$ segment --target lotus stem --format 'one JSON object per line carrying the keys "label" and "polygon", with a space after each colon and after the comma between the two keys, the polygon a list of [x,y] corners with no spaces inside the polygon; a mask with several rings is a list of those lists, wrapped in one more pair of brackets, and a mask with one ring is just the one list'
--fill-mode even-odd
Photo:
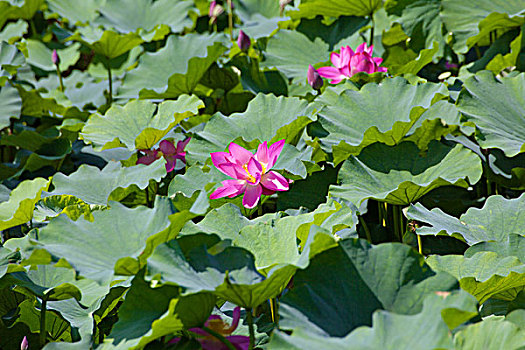
{"label": "lotus stem", "polygon": [[253,321],[252,308],[246,308],[246,319],[248,324],[249,330],[249,337],[250,339],[249,350],[253,350],[254,349],[255,341],[255,334]]}
{"label": "lotus stem", "polygon": [[228,10],[228,21],[230,32],[230,38],[232,42],[234,40],[233,35],[233,15],[232,0],[227,0]]}
{"label": "lotus stem", "polygon": [[41,305],[40,326],[40,335],[39,333],[40,345],[42,347],[44,347],[46,343],[46,314],[47,300],[45,295],[42,299]]}
{"label": "lotus stem", "polygon": [[477,44],[474,46],[478,61],[480,58],[481,60],[481,53],[479,48]]}
{"label": "lotus stem", "polygon": [[401,227],[400,220],[400,211],[398,206],[397,205],[393,205],[392,207],[393,211],[393,223],[395,235],[396,235],[400,242],[402,242],[402,235],[400,227]]}
{"label": "lotus stem", "polygon": [[209,328],[210,327],[203,326],[202,329],[219,340],[230,350],[236,350],[236,347],[227,339],[225,337]]}
{"label": "lotus stem", "polygon": [[112,74],[111,69],[108,61],[107,69],[108,73],[109,89],[109,103],[111,106],[112,102],[113,95],[112,80]]}
{"label": "lotus stem", "polygon": [[374,35],[374,29],[375,25],[373,15],[373,13],[370,14],[371,24],[372,24],[371,27],[369,42],[369,47],[373,45]]}
{"label": "lotus stem", "polygon": [[386,227],[386,218],[387,216],[386,203],[378,202],[378,206],[379,224],[382,225],[384,227]]}
{"label": "lotus stem", "polygon": [[56,72],[59,79],[60,89],[61,92],[64,92],[64,88],[63,79],[61,73],[61,71],[58,64],[56,64]]}
{"label": "lotus stem", "polygon": [[422,242],[422,240],[420,235],[416,233],[418,246],[418,250],[421,255],[423,255]]}
{"label": "lotus stem", "polygon": [[363,228],[365,232],[367,239],[371,244],[373,243],[372,240],[371,233],[365,221],[362,217],[363,216],[359,215],[359,222]]}
{"label": "lotus stem", "polygon": [[269,300],[271,314],[272,320],[276,325],[278,322],[278,302],[277,298],[272,298],[270,299]]}

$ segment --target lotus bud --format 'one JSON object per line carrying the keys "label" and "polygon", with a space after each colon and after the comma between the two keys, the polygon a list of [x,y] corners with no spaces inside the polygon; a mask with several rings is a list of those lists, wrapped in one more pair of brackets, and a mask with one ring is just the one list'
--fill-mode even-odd
{"label": "lotus bud", "polygon": [[309,85],[315,90],[320,90],[323,85],[323,80],[317,71],[317,70],[314,69],[312,65],[309,65],[308,71],[307,73],[307,77]]}
{"label": "lotus bud", "polygon": [[58,65],[60,63],[60,59],[56,50],[55,48],[52,53],[52,60],[53,64]]}
{"label": "lotus bud", "polygon": [[210,24],[214,24],[217,19],[224,11],[224,9],[221,5],[216,3],[216,1],[212,1],[210,5],[209,12],[208,14],[210,18]]}
{"label": "lotus bud", "polygon": [[237,43],[240,49],[245,52],[248,50],[251,44],[251,40],[249,36],[245,34],[241,29],[237,40]]}
{"label": "lotus bud", "polygon": [[22,341],[20,346],[21,350],[27,350],[29,347],[28,341],[26,336],[25,335]]}

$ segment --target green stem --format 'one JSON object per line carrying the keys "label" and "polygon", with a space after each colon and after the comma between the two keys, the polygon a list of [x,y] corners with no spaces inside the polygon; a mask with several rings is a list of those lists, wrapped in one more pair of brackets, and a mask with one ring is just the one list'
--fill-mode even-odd
{"label": "green stem", "polygon": [[421,255],[423,255],[422,242],[421,236],[416,233],[418,245],[418,250]]}
{"label": "green stem", "polygon": [[203,326],[202,329],[222,342],[228,349],[232,350],[236,350],[235,346],[227,339],[225,337],[211,329],[209,327]]}
{"label": "green stem", "polygon": [[475,50],[478,60],[481,59],[481,53],[479,48],[478,45],[476,45],[474,46]]}
{"label": "green stem", "polygon": [[37,34],[36,26],[33,19],[32,19],[29,21],[32,33],[32,35],[34,38]]}
{"label": "green stem", "polygon": [[279,320],[278,309],[278,302],[277,298],[271,298],[273,299],[269,299],[271,311],[272,321],[273,322],[276,324],[278,324]]}
{"label": "green stem", "polygon": [[383,226],[384,227],[386,226],[386,222],[385,217],[386,219],[386,214],[384,209],[383,204],[382,202],[377,202],[378,204],[378,208],[379,224]]}
{"label": "green stem", "polygon": [[369,47],[373,45],[375,24],[374,23],[373,12],[370,16],[371,22],[372,24],[370,34],[369,43]]}
{"label": "green stem", "polygon": [[249,331],[250,344],[249,345],[249,350],[253,350],[254,349],[255,341],[255,334],[253,321],[252,308],[246,308],[246,319],[248,323]]}
{"label": "green stem", "polygon": [[402,242],[402,233],[400,227],[401,227],[400,218],[400,213],[399,215],[400,209],[398,205],[392,205],[393,213],[393,223],[395,235],[397,236],[400,242]]}
{"label": "green stem", "polygon": [[60,69],[58,64],[56,64],[56,71],[59,78],[60,90],[62,92],[64,92],[64,87],[63,80]]}
{"label": "green stem", "polygon": [[109,104],[112,104],[113,93],[112,82],[112,74],[111,69],[108,62],[107,68],[108,72],[109,88]]}
{"label": "green stem", "polygon": [[57,167],[56,170],[58,172],[59,172],[65,160],[66,156],[64,156],[59,162]]}
{"label": "green stem", "polygon": [[42,299],[41,305],[40,326],[40,347],[44,347],[46,343],[46,331],[45,327],[46,323],[46,312],[47,300],[45,296]]}
{"label": "green stem", "polygon": [[373,244],[371,234],[369,229],[365,221],[362,217],[363,216],[359,215],[359,222],[362,226],[365,231],[366,236],[368,241]]}
{"label": "green stem", "polygon": [[230,38],[232,42],[233,40],[233,13],[232,4],[232,0],[227,0],[228,10],[228,21],[230,32]]}

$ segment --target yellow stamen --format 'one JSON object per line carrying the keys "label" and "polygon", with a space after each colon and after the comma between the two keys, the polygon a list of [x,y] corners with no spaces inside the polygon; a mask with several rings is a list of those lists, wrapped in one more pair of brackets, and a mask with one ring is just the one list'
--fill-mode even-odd
{"label": "yellow stamen", "polygon": [[256,178],[248,171],[248,166],[249,165],[245,164],[242,166],[244,170],[245,170],[248,175],[249,178],[247,179],[251,182],[254,183],[256,182]]}

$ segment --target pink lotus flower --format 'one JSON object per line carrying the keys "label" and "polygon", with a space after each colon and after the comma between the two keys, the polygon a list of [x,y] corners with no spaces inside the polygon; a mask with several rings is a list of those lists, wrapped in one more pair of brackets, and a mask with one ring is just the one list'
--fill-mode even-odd
{"label": "pink lotus flower", "polygon": [[225,197],[232,198],[243,193],[244,195],[242,202],[244,207],[251,209],[257,205],[262,194],[266,195],[270,195],[278,191],[286,191],[290,188],[288,180],[278,173],[273,171],[269,171],[274,165],[284,146],[285,140],[281,140],[268,147],[267,142],[260,144],[255,155],[242,147],[234,143],[229,144],[229,152],[217,152],[211,153],[211,158],[213,163],[220,171],[234,179],[226,180],[222,181],[222,185],[210,195],[210,199],[215,199]]}
{"label": "pink lotus flower", "polygon": [[[231,335],[238,326],[240,318],[240,307],[236,307],[233,311],[233,317],[231,326],[227,324],[217,315],[211,315],[206,322],[204,326],[225,337],[236,349],[243,350],[247,350],[249,347],[249,336]],[[197,340],[201,345],[204,350],[228,350],[228,347],[218,339],[200,328],[192,328],[188,330],[198,335]],[[175,338],[168,343],[178,343],[181,338]]]}
{"label": "pink lotus flower", "polygon": [[177,159],[178,159],[185,163],[186,161],[185,157],[186,153],[184,150],[185,147],[192,138],[188,138],[183,141],[178,141],[176,148],[174,144],[167,140],[164,140],[160,142],[158,149],[148,150],[139,150],[146,155],[138,159],[136,164],[142,164],[149,165],[162,156],[166,159],[166,171],[169,172],[173,171],[175,167]]}
{"label": "pink lotus flower", "polygon": [[378,57],[372,57],[373,45],[368,48],[366,42],[357,47],[355,52],[348,46],[341,47],[340,53],[332,52],[330,58],[334,67],[322,67],[317,70],[320,75],[331,80],[330,84],[336,84],[342,81],[343,79],[351,77],[357,73],[362,72],[369,74],[376,72],[386,72],[387,68],[378,66],[382,63],[383,59]]}

